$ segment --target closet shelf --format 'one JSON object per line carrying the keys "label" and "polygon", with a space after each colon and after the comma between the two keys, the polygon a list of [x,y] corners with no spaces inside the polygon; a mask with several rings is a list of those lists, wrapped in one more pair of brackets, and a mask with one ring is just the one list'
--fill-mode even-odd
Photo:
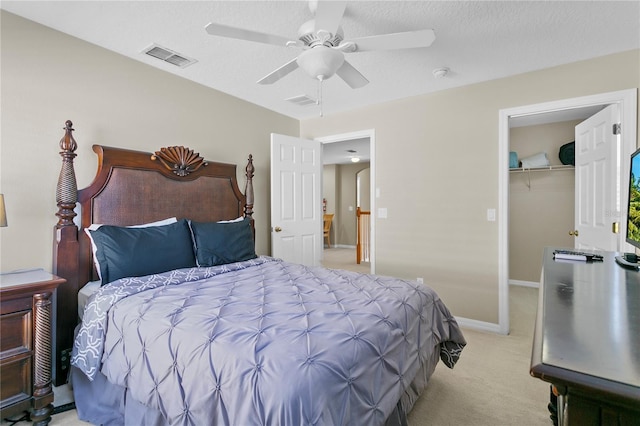
{"label": "closet shelf", "polygon": [[531,177],[530,172],[549,171],[574,170],[576,168],[572,165],[552,165],[544,167],[524,168],[510,168],[510,173],[522,173],[527,172],[527,180],[526,184],[529,190],[531,190]]}
{"label": "closet shelf", "polygon": [[509,171],[510,173],[527,172],[548,171],[561,170],[574,170],[575,167],[572,165],[552,165],[543,167],[525,168],[510,168]]}

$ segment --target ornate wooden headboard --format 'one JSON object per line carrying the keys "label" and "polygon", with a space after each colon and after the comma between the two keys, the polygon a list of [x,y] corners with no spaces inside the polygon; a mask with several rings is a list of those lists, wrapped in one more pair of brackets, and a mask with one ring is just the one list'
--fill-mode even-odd
{"label": "ornate wooden headboard", "polygon": [[[54,227],[53,273],[68,281],[57,290],[55,370],[55,385],[66,382],[74,329],[77,324],[77,293],[86,283],[96,278],[90,241],[82,229],[94,223],[123,226],[146,223],[173,217],[190,219],[202,222],[234,219],[241,216],[252,217],[254,196],[252,179],[254,171],[251,154],[246,167],[246,183],[244,195],[239,189],[236,177],[236,165],[204,160],[199,154],[188,148],[180,146],[167,147],[151,153],[93,145],[93,149],[98,157],[97,175],[89,186],[78,191],[73,164],[77,145],[72,134],[72,122],[67,120],[64,135],[60,142],[62,166],[56,193],[58,223]],[[78,202],[80,206],[80,230],[74,222]]]}

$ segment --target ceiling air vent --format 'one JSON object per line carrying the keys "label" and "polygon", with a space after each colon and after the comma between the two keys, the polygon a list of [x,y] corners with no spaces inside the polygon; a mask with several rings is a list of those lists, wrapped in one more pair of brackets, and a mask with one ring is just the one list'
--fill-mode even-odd
{"label": "ceiling air vent", "polygon": [[144,49],[143,53],[156,58],[177,66],[183,68],[184,68],[198,61],[194,60],[185,56],[169,49],[154,44]]}
{"label": "ceiling air vent", "polygon": [[311,98],[306,95],[300,95],[298,96],[292,97],[284,100],[293,103],[300,106],[315,105],[318,103],[315,99]]}

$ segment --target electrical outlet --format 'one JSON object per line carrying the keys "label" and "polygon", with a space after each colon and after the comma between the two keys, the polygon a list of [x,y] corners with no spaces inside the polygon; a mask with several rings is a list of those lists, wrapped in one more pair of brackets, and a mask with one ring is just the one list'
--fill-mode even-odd
{"label": "electrical outlet", "polygon": [[61,370],[66,370],[70,368],[70,361],[72,352],[71,348],[60,351],[60,358]]}
{"label": "electrical outlet", "polygon": [[423,284],[424,282],[423,277],[418,277],[416,280],[418,283]]}

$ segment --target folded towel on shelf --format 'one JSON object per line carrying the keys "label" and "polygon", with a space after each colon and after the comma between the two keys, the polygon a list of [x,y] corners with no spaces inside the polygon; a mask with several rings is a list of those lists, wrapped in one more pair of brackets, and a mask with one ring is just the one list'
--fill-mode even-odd
{"label": "folded towel on shelf", "polygon": [[550,165],[546,152],[541,152],[521,159],[521,167],[524,168],[547,167]]}
{"label": "folded towel on shelf", "polygon": [[518,156],[516,152],[511,151],[509,154],[509,167],[512,168],[517,168],[519,167]]}

